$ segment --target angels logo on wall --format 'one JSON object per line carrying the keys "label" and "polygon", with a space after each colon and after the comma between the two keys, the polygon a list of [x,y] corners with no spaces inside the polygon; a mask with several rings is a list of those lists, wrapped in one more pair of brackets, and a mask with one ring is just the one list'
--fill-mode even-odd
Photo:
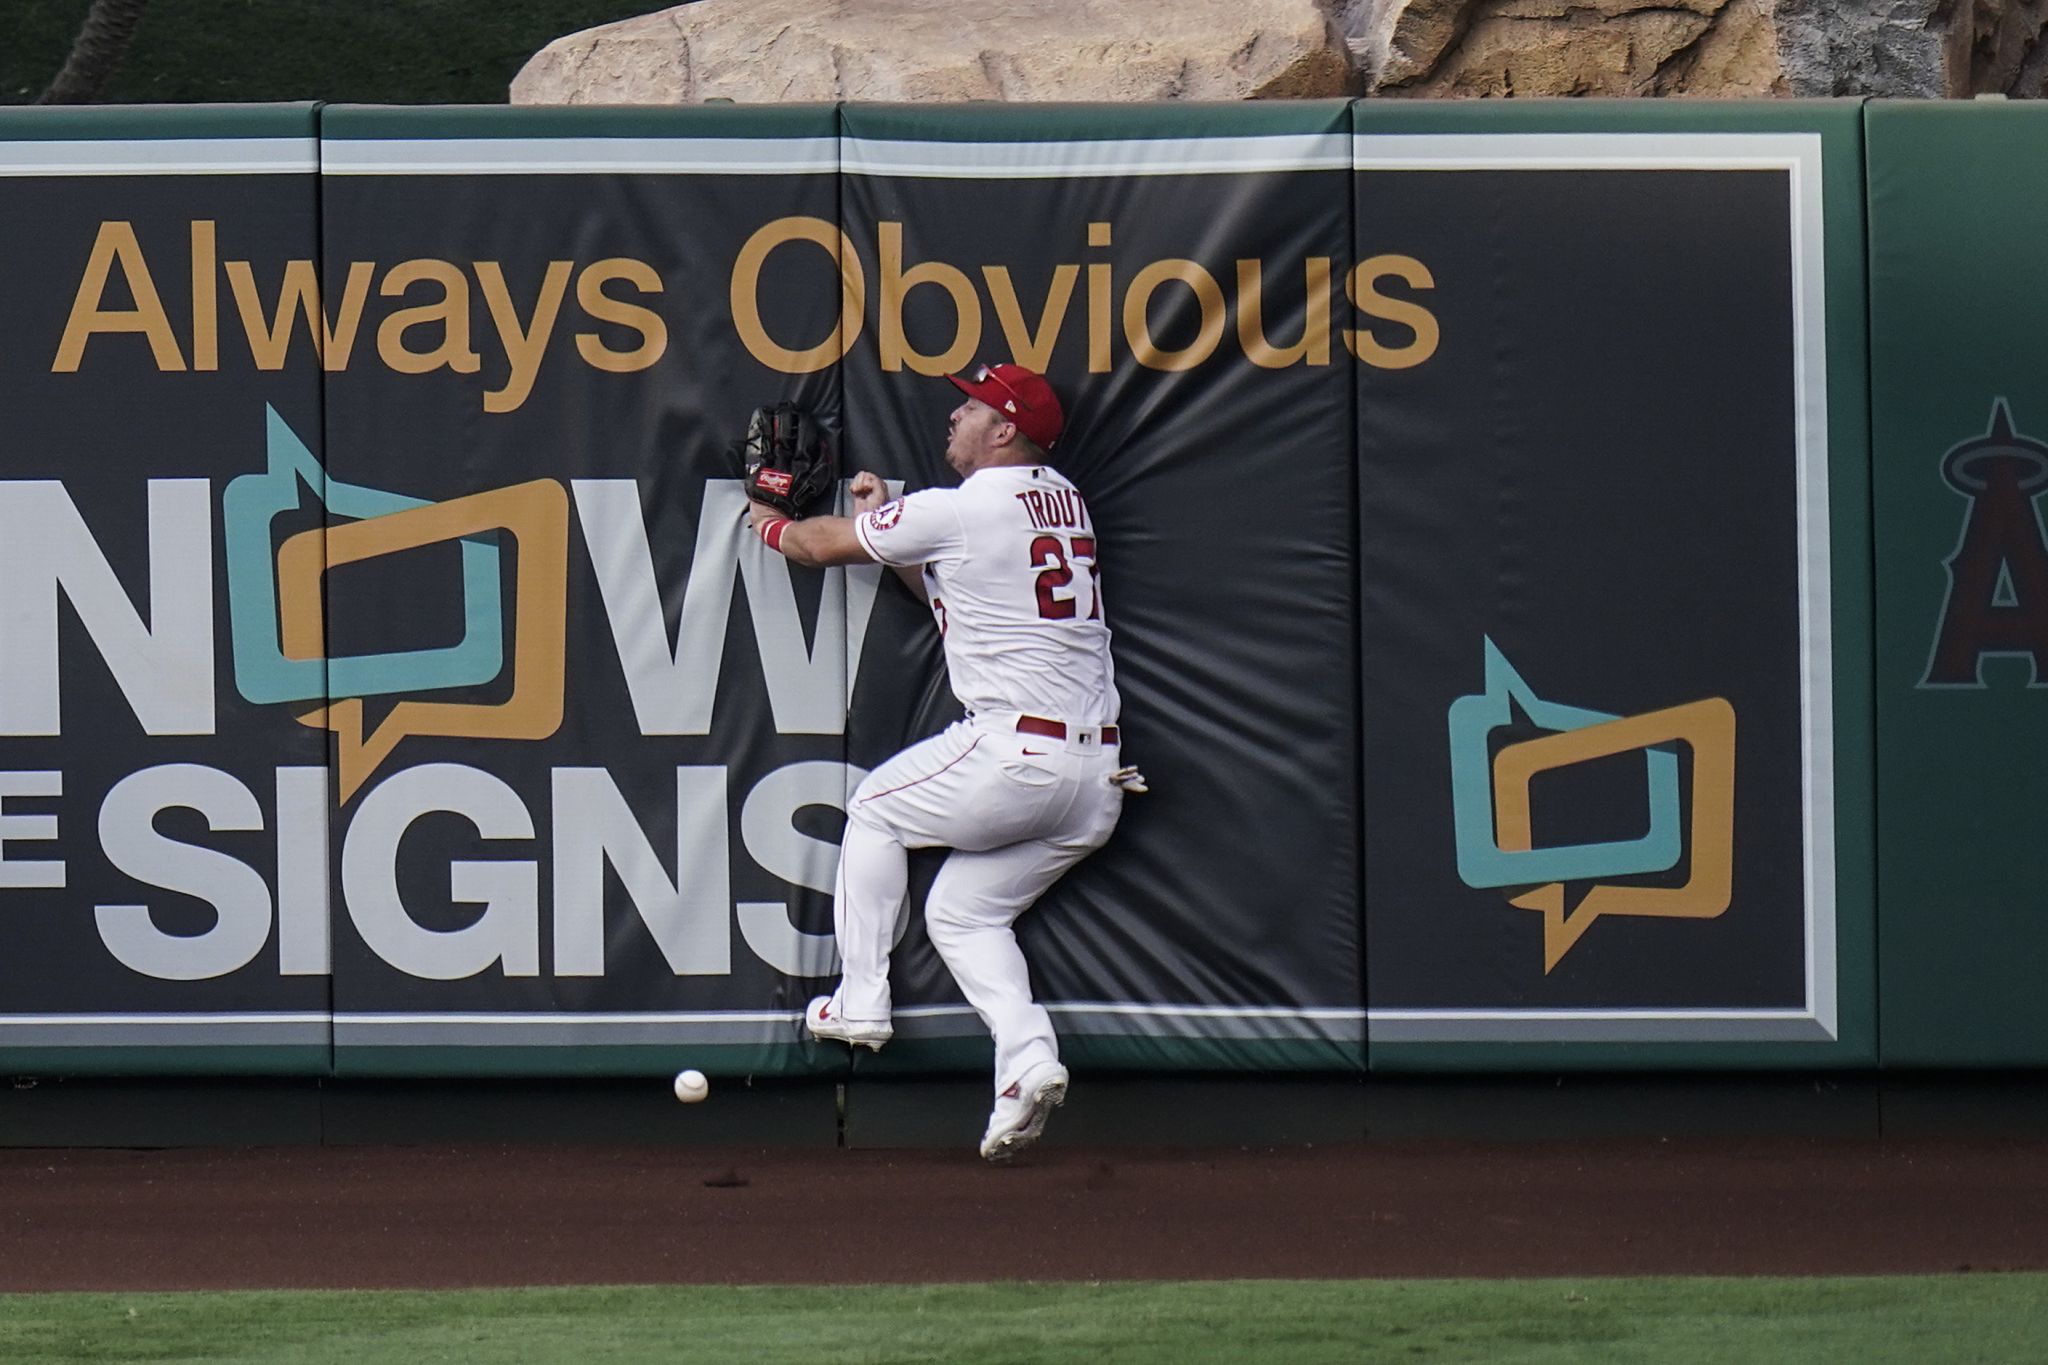
{"label": "angels logo on wall", "polygon": [[1995,399],[1987,433],[1956,445],[1944,455],[1940,469],[1945,483],[1969,502],[1956,547],[1944,562],[1950,581],[1921,687],[1983,687],[1982,662],[1989,656],[2020,655],[2031,660],[2030,686],[2048,686],[2048,546],[2034,503],[2048,483],[2048,445],[2016,431],[2005,398]]}

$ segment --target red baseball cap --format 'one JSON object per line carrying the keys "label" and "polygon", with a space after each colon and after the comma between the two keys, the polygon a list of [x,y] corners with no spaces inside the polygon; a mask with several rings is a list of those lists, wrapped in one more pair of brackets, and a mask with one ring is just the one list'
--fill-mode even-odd
{"label": "red baseball cap", "polygon": [[948,376],[951,383],[971,398],[984,403],[998,411],[1037,446],[1048,449],[1063,431],[1064,417],[1061,405],[1049,382],[1042,375],[1010,362],[978,366],[969,377]]}

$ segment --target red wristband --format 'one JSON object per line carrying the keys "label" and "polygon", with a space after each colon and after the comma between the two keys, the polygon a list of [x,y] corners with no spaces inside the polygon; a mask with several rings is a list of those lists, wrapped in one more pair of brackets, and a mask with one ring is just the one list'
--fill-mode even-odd
{"label": "red wristband", "polygon": [[781,552],[781,541],[787,529],[792,523],[792,519],[777,517],[761,523],[757,532],[772,551]]}

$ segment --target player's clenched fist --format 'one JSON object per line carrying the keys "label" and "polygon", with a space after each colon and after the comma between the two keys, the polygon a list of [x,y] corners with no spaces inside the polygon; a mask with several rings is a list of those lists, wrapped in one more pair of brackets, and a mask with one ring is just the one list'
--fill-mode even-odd
{"label": "player's clenched fist", "polygon": [[888,498],[886,486],[880,477],[870,471],[860,471],[848,482],[855,516],[862,515],[884,504]]}

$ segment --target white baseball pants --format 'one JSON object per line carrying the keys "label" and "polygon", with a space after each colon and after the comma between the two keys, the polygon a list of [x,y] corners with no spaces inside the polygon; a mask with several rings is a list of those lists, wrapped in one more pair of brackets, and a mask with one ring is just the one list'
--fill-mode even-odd
{"label": "white baseball pants", "polygon": [[1119,765],[1117,746],[1103,746],[1098,731],[1069,726],[1065,740],[1016,730],[1016,717],[984,715],[960,722],[896,755],[869,774],[851,798],[838,873],[834,924],[844,969],[836,1006],[841,1018],[886,1021],[892,1012],[887,960],[897,911],[906,893],[908,848],[951,847],[927,900],[926,923],[930,938],[966,998],[990,1030],[995,1044],[995,1090],[999,1094],[1035,1063],[1058,1060],[1050,1016],[1033,1000],[1028,970],[1011,926],[1067,869],[1108,840],[1120,815],[1123,791],[1109,780]]}

